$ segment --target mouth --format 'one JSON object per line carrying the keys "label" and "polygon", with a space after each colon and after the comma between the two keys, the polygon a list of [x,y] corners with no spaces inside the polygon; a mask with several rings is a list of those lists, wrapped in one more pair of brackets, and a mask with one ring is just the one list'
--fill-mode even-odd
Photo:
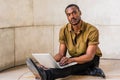
{"label": "mouth", "polygon": [[70,24],[77,25],[78,24],[80,20],[73,18],[72,18],[70,22],[72,23]]}
{"label": "mouth", "polygon": [[73,22],[77,20],[74,18],[70,20],[72,21],[70,22]]}
{"label": "mouth", "polygon": [[75,19],[71,19],[71,23],[76,23],[77,21],[77,19],[73,18]]}

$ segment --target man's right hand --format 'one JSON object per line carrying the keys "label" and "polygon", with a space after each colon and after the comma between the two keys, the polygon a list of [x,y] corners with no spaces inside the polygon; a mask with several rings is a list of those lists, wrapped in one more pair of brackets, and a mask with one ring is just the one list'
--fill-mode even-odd
{"label": "man's right hand", "polygon": [[62,55],[58,54],[57,53],[54,57],[54,60],[55,58],[56,62],[60,62],[60,61],[62,57]]}
{"label": "man's right hand", "polygon": [[54,58],[57,62],[61,62],[60,61],[64,56],[66,56],[67,48],[65,44],[64,43],[60,43],[59,50],[59,51],[54,57]]}

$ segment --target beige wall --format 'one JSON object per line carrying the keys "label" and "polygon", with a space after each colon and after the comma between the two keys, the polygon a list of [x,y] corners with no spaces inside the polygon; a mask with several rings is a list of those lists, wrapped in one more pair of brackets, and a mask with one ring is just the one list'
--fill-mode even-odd
{"label": "beige wall", "polygon": [[24,64],[27,57],[31,57],[31,53],[34,52],[48,52],[52,54],[53,55],[57,53],[58,51],[59,46],[58,37],[60,27],[67,22],[66,16],[64,12],[65,6],[71,3],[75,3],[79,5],[82,12],[82,18],[83,20],[92,24],[96,26],[100,31],[100,45],[99,45],[103,52],[103,58],[115,58],[120,59],[120,47],[119,43],[120,39],[119,34],[120,34],[119,29],[120,31],[120,4],[119,6],[120,1],[118,0],[67,0],[69,1],[61,0],[11,0],[0,0],[0,62],[1,60],[0,67],[0,71],[7,68],[17,65],[19,65]]}

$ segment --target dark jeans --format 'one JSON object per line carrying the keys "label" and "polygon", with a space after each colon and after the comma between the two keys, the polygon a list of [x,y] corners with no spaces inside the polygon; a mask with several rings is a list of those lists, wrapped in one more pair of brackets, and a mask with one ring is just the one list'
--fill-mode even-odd
{"label": "dark jeans", "polygon": [[82,74],[89,68],[98,67],[99,65],[99,59],[101,59],[97,56],[95,56],[93,60],[89,62],[82,64],[78,64],[65,68],[59,69],[61,68],[53,68],[46,70],[47,80],[53,80],[58,78],[62,78],[70,75]]}

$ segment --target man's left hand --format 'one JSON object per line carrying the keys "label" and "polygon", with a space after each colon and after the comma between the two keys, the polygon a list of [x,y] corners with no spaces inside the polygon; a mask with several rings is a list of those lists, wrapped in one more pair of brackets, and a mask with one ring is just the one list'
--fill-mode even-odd
{"label": "man's left hand", "polygon": [[72,62],[71,58],[65,57],[63,57],[60,61],[59,65],[60,64],[62,66],[66,65]]}

